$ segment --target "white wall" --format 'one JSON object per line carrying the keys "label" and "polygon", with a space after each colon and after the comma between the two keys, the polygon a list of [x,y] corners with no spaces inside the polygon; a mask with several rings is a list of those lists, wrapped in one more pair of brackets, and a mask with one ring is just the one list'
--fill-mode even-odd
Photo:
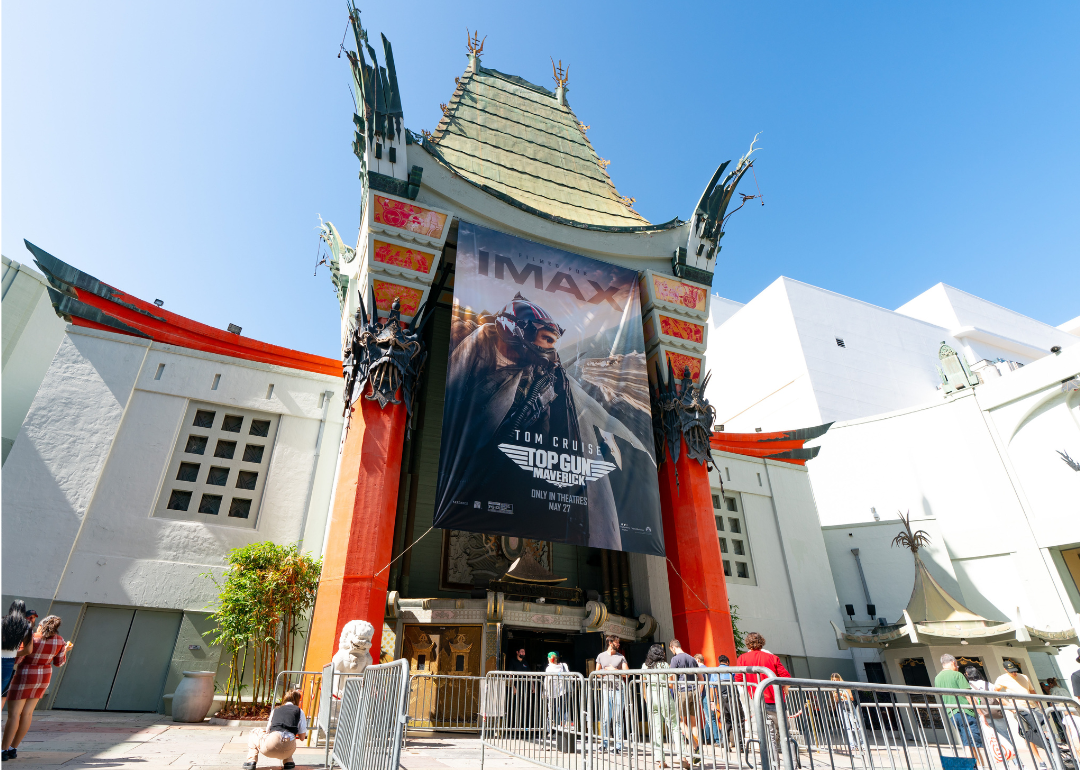
{"label": "white wall", "polygon": [[43,276],[25,265],[3,257],[2,332],[2,461],[6,462],[7,456],[63,336],[66,324],[53,311]]}
{"label": "white wall", "polygon": [[725,425],[726,431],[749,432],[760,426],[766,429],[799,427],[820,424],[820,414],[812,390],[787,294],[786,279],[778,279],[716,329],[710,330],[707,354],[708,367],[714,372],[707,396],[717,411],[716,422]]}
{"label": "white wall", "polygon": [[[836,421],[851,420],[920,405],[941,398],[938,351],[944,341],[971,362],[1002,359],[1027,364],[1049,355],[1051,345],[1067,348],[1079,340],[1073,335],[939,283],[895,312],[782,276],[709,333],[707,361],[716,373],[706,396],[717,410],[717,421],[732,431],[776,431]],[[732,309],[725,305],[716,311],[721,318]],[[713,304],[726,302],[714,296]]]}
{"label": "white wall", "polygon": [[[1002,357],[1008,360],[1015,360],[1025,364],[1049,354],[1050,348],[1056,345],[1066,347],[1079,341],[1067,332],[947,285],[940,283],[901,306],[896,312],[931,323],[954,332],[969,326],[1001,338],[995,341],[987,336],[986,341],[973,340],[969,342],[973,359]],[[1019,346],[1010,345],[1009,340],[1019,342]]]}
{"label": "white wall", "polygon": [[[226,550],[257,541],[293,542],[301,538],[318,428],[324,412],[318,405],[320,392],[331,390],[321,456],[306,522],[305,549],[320,551],[335,463],[334,445],[341,430],[341,379],[189,350],[117,334],[69,327],[3,470],[3,578],[5,593],[52,598],[70,552],[71,559],[58,596],[59,600],[195,610],[204,610],[217,591],[201,573],[221,571]],[[280,421],[258,522],[253,530],[152,517],[189,399],[278,413]],[[161,362],[166,366],[160,381],[153,379]],[[219,389],[210,390],[216,373],[221,375]],[[275,384],[273,399],[265,399],[269,383]]]}
{"label": "white wall", "polygon": [[[1002,378],[921,407],[836,424],[818,442],[822,452],[809,466],[840,603],[865,604],[849,548],[868,548],[861,555],[879,615],[895,622],[910,593],[914,573],[909,554],[888,547],[887,541],[901,529],[895,511],[911,512],[916,526],[928,531],[933,538],[928,565],[945,588],[971,609],[993,620],[1013,620],[1019,606],[1024,623],[1044,630],[1067,630],[1077,625],[1076,591],[1055,550],[1080,544],[1080,475],[1060,459],[1058,449],[1080,450],[1080,424],[1077,391],[1063,392],[1060,381],[1080,373],[1080,347],[1070,347],[1057,356],[1048,356]],[[1075,648],[1065,648],[1056,660],[1064,673],[1075,669]],[[883,522],[874,523],[870,508],[876,508]]]}
{"label": "white wall", "polygon": [[814,677],[842,670],[845,676],[851,676],[851,653],[838,650],[828,621],[841,622],[840,607],[833,584],[824,541],[805,467],[713,451],[718,470],[711,475],[714,493],[719,495],[722,478],[724,491],[740,493],[750,552],[753,560],[756,585],[727,582],[729,601],[738,606],[741,632],[757,631],[765,636],[768,649],[776,654],[807,658]]}

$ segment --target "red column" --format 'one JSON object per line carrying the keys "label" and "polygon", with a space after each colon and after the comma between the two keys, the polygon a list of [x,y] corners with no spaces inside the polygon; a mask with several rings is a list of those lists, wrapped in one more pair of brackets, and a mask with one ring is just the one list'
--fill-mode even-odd
{"label": "red column", "polygon": [[703,654],[708,665],[715,666],[719,655],[726,653],[733,665],[736,656],[728,598],[712,502],[710,482],[706,465],[688,457],[686,442],[682,441],[680,460],[673,464],[668,455],[659,467],[659,486],[666,555],[669,559],[668,570],[669,587],[675,636],[687,652]]}
{"label": "red column", "polygon": [[384,410],[375,402],[362,397],[355,404],[343,449],[328,538],[305,662],[305,670],[319,670],[332,659],[342,627],[349,621],[360,619],[369,621],[375,629],[371,654],[374,662],[378,662],[390,570],[384,568],[391,559],[407,411],[403,404],[388,404]]}

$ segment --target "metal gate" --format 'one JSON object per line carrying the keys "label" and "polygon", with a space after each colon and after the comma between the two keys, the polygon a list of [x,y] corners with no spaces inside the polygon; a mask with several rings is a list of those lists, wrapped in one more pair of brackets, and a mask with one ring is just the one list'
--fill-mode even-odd
{"label": "metal gate", "polygon": [[398,660],[390,663],[367,666],[362,676],[347,679],[342,690],[340,710],[337,717],[331,757],[329,765],[338,764],[345,770],[396,770],[399,764],[404,728],[407,717],[407,703],[409,684],[409,669],[407,660]]}

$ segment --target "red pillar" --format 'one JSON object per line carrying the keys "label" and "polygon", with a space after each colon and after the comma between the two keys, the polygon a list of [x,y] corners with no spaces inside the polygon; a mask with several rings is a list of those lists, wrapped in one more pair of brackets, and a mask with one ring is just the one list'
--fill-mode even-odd
{"label": "red pillar", "polygon": [[379,661],[389,570],[384,568],[391,559],[407,411],[403,404],[388,404],[384,410],[374,401],[361,397],[355,404],[342,453],[337,486],[305,663],[305,670],[319,670],[329,662],[336,651],[340,632],[348,621],[360,619],[369,621],[375,628],[371,653],[375,664]]}
{"label": "red pillar", "polygon": [[719,655],[726,654],[733,665],[736,657],[731,618],[711,495],[711,487],[706,465],[688,457],[686,442],[682,440],[679,462],[672,464],[669,454],[659,466],[659,486],[666,555],[671,562],[667,564],[674,633],[686,652],[704,654],[707,665],[715,666]]}

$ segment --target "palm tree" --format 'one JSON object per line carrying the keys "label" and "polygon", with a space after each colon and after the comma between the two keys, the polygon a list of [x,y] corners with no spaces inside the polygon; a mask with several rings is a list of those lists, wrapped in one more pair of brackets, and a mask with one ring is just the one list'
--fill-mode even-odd
{"label": "palm tree", "polygon": [[910,523],[910,509],[906,517],[902,514],[898,512],[898,516],[904,525],[905,530],[896,535],[892,541],[891,545],[895,547],[903,547],[908,549],[917,556],[918,550],[929,545],[931,540],[929,534],[923,530],[912,531]]}

